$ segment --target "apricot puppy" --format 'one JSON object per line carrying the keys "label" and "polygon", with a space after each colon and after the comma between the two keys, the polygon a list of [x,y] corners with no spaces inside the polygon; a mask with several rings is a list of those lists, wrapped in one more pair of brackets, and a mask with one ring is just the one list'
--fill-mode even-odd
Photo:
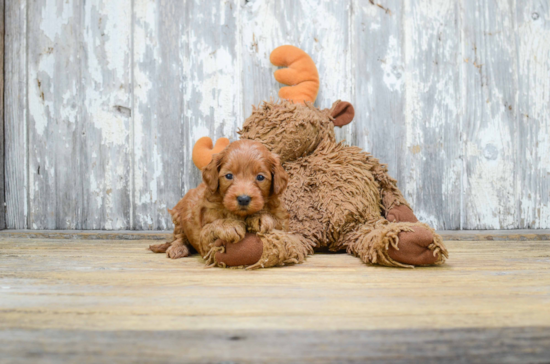
{"label": "apricot puppy", "polygon": [[[278,156],[272,153],[261,143],[249,140],[241,140],[232,143],[223,151],[213,156],[212,160],[202,171],[203,182],[196,188],[189,191],[170,212],[175,226],[173,243],[150,246],[150,250],[157,252],[166,252],[169,258],[174,259],[190,255],[189,244],[207,260],[211,248],[240,242],[248,232],[255,233],[267,233],[274,229],[287,230],[288,214],[278,198],[284,192],[289,178],[281,165]],[[262,254],[262,247],[260,243],[256,248],[252,248],[240,253],[243,265],[256,263]]]}

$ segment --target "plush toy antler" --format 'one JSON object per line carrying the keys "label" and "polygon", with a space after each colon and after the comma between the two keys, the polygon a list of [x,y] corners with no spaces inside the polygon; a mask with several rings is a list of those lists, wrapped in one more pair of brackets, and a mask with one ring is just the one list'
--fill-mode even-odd
{"label": "plush toy antler", "polygon": [[201,137],[195,144],[193,148],[192,155],[192,159],[196,167],[202,170],[205,166],[209,164],[212,159],[212,155],[219,153],[227,147],[230,143],[229,138],[219,138],[214,147],[211,138],[207,137]]}
{"label": "plush toy antler", "polygon": [[292,87],[284,87],[279,90],[279,98],[290,100],[296,103],[314,102],[317,96],[319,88],[319,76],[315,64],[309,55],[299,48],[289,45],[284,45],[273,50],[270,56],[271,63],[277,66],[284,66],[289,68],[281,69],[275,71],[274,76],[278,82],[291,86]]}

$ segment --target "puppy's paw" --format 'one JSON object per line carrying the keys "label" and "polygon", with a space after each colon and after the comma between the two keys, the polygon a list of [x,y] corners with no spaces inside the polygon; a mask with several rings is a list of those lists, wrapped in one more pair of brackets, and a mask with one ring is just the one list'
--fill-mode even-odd
{"label": "puppy's paw", "polygon": [[217,238],[229,243],[236,243],[240,241],[245,237],[246,231],[246,225],[241,220],[237,223],[231,223],[225,224],[220,228],[217,229],[216,234]]}
{"label": "puppy's paw", "polygon": [[171,247],[172,243],[168,242],[166,243],[161,244],[149,245],[148,251],[149,250],[155,253],[164,253]]}
{"label": "puppy's paw", "polygon": [[268,214],[257,214],[246,218],[246,222],[249,232],[255,232],[266,233],[274,229],[277,223],[274,217]]}
{"label": "puppy's paw", "polygon": [[166,250],[167,256],[167,257],[172,259],[176,259],[189,256],[189,250],[187,246],[183,245],[172,245],[171,247]]}

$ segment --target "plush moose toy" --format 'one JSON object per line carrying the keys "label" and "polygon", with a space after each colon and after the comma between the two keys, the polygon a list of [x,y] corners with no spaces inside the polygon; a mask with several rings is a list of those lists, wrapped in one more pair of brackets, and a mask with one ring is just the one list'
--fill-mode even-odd
{"label": "plush moose toy", "polygon": [[[238,243],[217,242],[209,256],[213,265],[228,266],[270,267],[290,263],[301,263],[312,250],[346,251],[357,256],[365,263],[399,267],[407,267],[443,264],[448,255],[440,236],[429,226],[418,221],[409,205],[388,173],[386,166],[359,148],[336,142],[334,128],[349,124],[354,118],[354,107],[348,102],[336,101],[331,108],[322,110],[313,106],[318,91],[319,81],[317,69],[309,55],[294,46],[280,46],[271,53],[270,60],[275,66],[288,67],[275,71],[276,80],[291,87],[280,88],[280,102],[265,102],[253,110],[240,131],[240,138],[258,141],[278,155],[289,178],[288,186],[281,199],[290,213],[289,231],[301,238],[288,241],[278,239],[275,245],[271,235],[279,232],[250,234]],[[211,158],[206,147],[196,151],[194,161],[202,159],[203,167]],[[177,217],[174,221],[177,231],[179,223]],[[257,249],[261,243],[263,250]]]}

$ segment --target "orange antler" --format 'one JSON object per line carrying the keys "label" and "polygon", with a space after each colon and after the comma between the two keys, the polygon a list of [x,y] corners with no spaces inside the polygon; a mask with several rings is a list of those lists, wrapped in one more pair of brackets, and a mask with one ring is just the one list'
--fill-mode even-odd
{"label": "orange antler", "polygon": [[275,79],[279,82],[291,86],[289,87],[284,87],[279,90],[279,98],[290,100],[296,103],[315,102],[319,88],[319,76],[315,64],[309,55],[299,48],[289,45],[284,45],[273,50],[270,56],[271,63],[277,66],[286,66],[287,68],[277,70],[274,74]]}
{"label": "orange antler", "polygon": [[219,138],[216,142],[214,148],[211,138],[207,137],[201,137],[195,144],[193,148],[192,155],[192,159],[196,167],[202,170],[205,166],[209,164],[212,159],[212,155],[219,153],[228,146],[230,142],[228,138]]}

